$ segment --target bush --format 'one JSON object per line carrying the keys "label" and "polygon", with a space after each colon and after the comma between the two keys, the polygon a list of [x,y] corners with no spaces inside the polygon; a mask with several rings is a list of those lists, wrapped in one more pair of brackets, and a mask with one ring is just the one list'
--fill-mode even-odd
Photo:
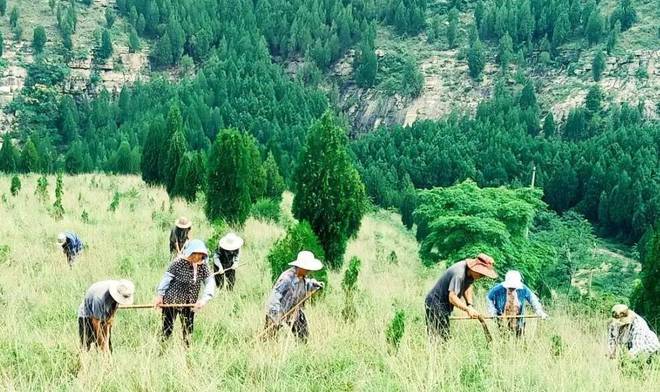
{"label": "bush", "polygon": [[347,321],[354,321],[357,315],[357,312],[354,303],[354,296],[361,263],[360,258],[354,257],[349,261],[349,265],[344,274],[342,285],[345,295],[345,303],[342,312],[343,318]]}
{"label": "bush", "polygon": [[398,350],[400,343],[405,331],[405,312],[400,309],[395,311],[395,314],[392,320],[388,326],[386,332],[386,338],[387,342],[394,351]]}
{"label": "bush", "polygon": [[280,221],[281,215],[280,207],[278,202],[274,200],[270,199],[259,199],[251,208],[250,215],[256,219],[268,222],[278,223]]}
{"label": "bush", "polygon": [[21,184],[20,180],[17,176],[13,176],[11,180],[11,182],[10,191],[12,196],[16,196],[20,190],[21,188]]}
{"label": "bush", "polygon": [[119,192],[115,191],[113,197],[113,198],[109,206],[108,210],[112,212],[115,212],[119,206],[120,199],[120,195],[121,196]]}
{"label": "bush", "polygon": [[[318,239],[312,230],[308,222],[303,221],[288,228],[287,232],[284,238],[278,240],[268,254],[267,258],[271,271],[271,278],[274,283],[281,274],[281,273],[290,268],[289,263],[296,259],[299,252],[305,250],[310,251],[319,259],[324,261],[325,255]],[[312,273],[311,277],[325,283],[327,288],[327,268],[323,268],[322,270]]]}
{"label": "bush", "polygon": [[212,223],[213,230],[212,234],[207,241],[207,246],[211,252],[212,251],[215,250],[218,245],[219,241],[230,229],[228,225],[224,220],[218,220]]}

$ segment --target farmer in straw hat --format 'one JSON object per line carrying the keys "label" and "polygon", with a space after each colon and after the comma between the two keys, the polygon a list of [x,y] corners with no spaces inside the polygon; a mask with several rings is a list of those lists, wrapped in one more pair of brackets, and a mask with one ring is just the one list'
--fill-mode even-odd
{"label": "farmer in straw hat", "polygon": [[515,332],[516,336],[523,336],[525,323],[523,318],[505,318],[508,316],[520,316],[524,314],[524,308],[526,302],[530,303],[536,314],[543,319],[547,319],[548,315],[544,311],[542,306],[538,298],[522,281],[522,275],[517,271],[513,270],[506,273],[504,282],[496,285],[488,292],[487,296],[488,312],[490,316],[505,316],[504,324],[510,331]]}
{"label": "farmer in straw hat", "polygon": [[448,268],[428,294],[425,300],[426,319],[428,334],[433,337],[438,336],[446,340],[449,335],[449,316],[455,307],[465,312],[472,318],[477,318],[481,315],[473,307],[473,292],[472,285],[474,281],[485,277],[496,278],[497,274],[494,270],[494,260],[488,255],[481,253],[476,258],[460,261]]}
{"label": "farmer in straw hat", "polygon": [[[154,305],[158,307],[163,304],[194,304],[194,307],[167,307],[162,309],[163,321],[163,339],[169,338],[172,334],[176,317],[181,316],[184,343],[189,347],[189,335],[193,332],[194,313],[202,308],[214,296],[215,284],[206,263],[208,256],[208,250],[201,240],[195,239],[188,242],[179,254],[171,263],[158,286]],[[202,297],[198,300],[199,292],[204,288]]]}
{"label": "farmer in straw hat", "polygon": [[192,226],[192,222],[188,218],[184,217],[179,217],[175,223],[175,227],[171,231],[169,244],[170,252],[173,256],[179,254],[183,248],[185,244],[189,239],[190,230]]}
{"label": "farmer in straw hat", "polygon": [[89,287],[79,308],[78,315],[79,334],[81,345],[84,349],[89,350],[92,344],[96,344],[100,351],[105,352],[112,352],[111,335],[112,321],[118,305],[127,305],[133,303],[134,287],[133,282],[126,280],[103,280],[95,283]]}
{"label": "farmer in straw hat", "polygon": [[235,269],[237,268],[240,256],[240,250],[244,243],[243,239],[234,233],[228,233],[219,240],[219,244],[213,256],[213,262],[212,266],[214,273],[215,280],[217,288],[222,288],[226,277],[227,283],[227,289],[231,291],[235,285],[236,273]]}
{"label": "farmer in straw hat", "polygon": [[660,343],[657,336],[649,327],[643,318],[631,310],[625,304],[618,304],[612,307],[612,317],[609,325],[608,344],[608,354],[609,358],[614,359],[617,353],[617,348],[620,346],[627,348],[629,356],[634,357],[643,354],[647,354],[651,356],[656,356],[660,354]]}
{"label": "farmer in straw hat", "polygon": [[[305,343],[309,334],[307,320],[300,303],[311,292],[325,287],[323,283],[307,277],[310,272],[322,270],[323,266],[322,262],[315,258],[314,253],[307,251],[301,251],[294,262],[289,263],[292,267],[283,272],[278,279],[266,304],[266,337],[272,337],[284,322],[290,325],[295,336]],[[284,315],[288,313],[299,303],[298,309],[284,319]]]}
{"label": "farmer in straw hat", "polygon": [[79,237],[74,232],[67,231],[59,233],[57,240],[57,245],[61,247],[63,251],[66,256],[69,267],[72,267],[83,248],[83,243]]}

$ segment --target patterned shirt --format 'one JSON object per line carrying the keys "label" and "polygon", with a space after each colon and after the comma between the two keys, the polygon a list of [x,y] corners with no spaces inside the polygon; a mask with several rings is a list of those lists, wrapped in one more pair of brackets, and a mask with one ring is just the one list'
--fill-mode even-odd
{"label": "patterned shirt", "polygon": [[610,322],[609,329],[608,346],[610,355],[614,355],[619,345],[625,346],[629,351],[630,355],[635,356],[642,353],[652,354],[660,352],[660,343],[655,333],[651,331],[644,319],[637,314],[630,325],[619,326]]}
{"label": "patterned shirt", "polygon": [[206,302],[214,295],[215,285],[208,267],[205,263],[198,264],[196,274],[191,263],[182,258],[177,257],[170,265],[157,289],[158,294],[163,296],[163,300],[164,304],[181,303],[191,304],[197,302],[200,290],[204,284],[205,289],[202,301]]}
{"label": "patterned shirt", "polygon": [[274,323],[279,323],[282,316],[289,311],[305,297],[307,293],[319,287],[319,282],[310,278],[301,278],[296,275],[296,268],[292,267],[281,274],[274,286],[266,305],[266,314]]}

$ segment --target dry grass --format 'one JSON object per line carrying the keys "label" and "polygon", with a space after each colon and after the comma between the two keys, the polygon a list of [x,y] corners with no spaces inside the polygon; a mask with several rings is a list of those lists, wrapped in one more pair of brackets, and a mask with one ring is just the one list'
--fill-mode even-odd
{"label": "dry grass", "polygon": [[[178,336],[180,327],[175,330],[176,338],[162,347],[159,342],[160,315],[153,310],[120,311],[115,321],[113,357],[78,352],[76,311],[85,289],[98,279],[128,277],[136,283],[138,302],[151,302],[158,281],[168,262],[167,232],[152,219],[152,213],[170,205],[162,189],[146,188],[137,177],[82,176],[65,178],[64,221],[55,222],[34,195],[37,176],[22,177],[23,189],[17,197],[9,197],[9,177],[0,177],[0,194],[6,193],[5,201],[0,201],[0,245],[10,245],[9,258],[0,261],[0,388],[7,390],[163,391],[266,390],[335,391],[339,390],[420,391],[501,391],[633,391],[652,390],[660,381],[658,368],[623,373],[614,361],[605,360],[604,320],[570,319],[562,314],[561,306],[551,309],[552,319],[541,325],[531,321],[526,340],[514,343],[497,336],[493,347],[487,349],[478,324],[464,321],[454,326],[455,336],[444,347],[427,344],[422,308],[423,298],[442,270],[423,267],[417,258],[415,239],[404,231],[394,215],[384,212],[368,215],[357,238],[349,245],[348,256],[358,255],[364,263],[359,280],[358,319],[351,325],[341,319],[343,300],[338,272],[330,274],[330,289],[325,297],[307,310],[312,334],[309,344],[300,346],[288,333],[282,332],[278,341],[256,344],[253,339],[263,325],[263,304],[271,286],[265,257],[271,244],[284,233],[282,227],[250,220],[241,234],[247,238],[235,293],[220,292],[198,316],[191,350],[185,351]],[[71,271],[54,243],[56,233],[63,229],[78,231],[89,247]],[[385,342],[384,330],[393,314],[393,304],[406,310],[406,331],[398,353],[390,353]],[[188,215],[195,223],[192,235],[205,239],[211,235],[199,205],[189,205],[176,201],[171,215]],[[140,196],[122,200],[116,213],[107,211],[114,191],[124,192],[135,187]],[[562,353],[553,356],[552,335],[559,336],[565,347]],[[91,223],[83,223],[80,217],[83,208],[90,214]],[[399,263],[390,264],[387,257],[395,249]],[[55,179],[50,177],[52,199]],[[290,205],[290,194],[282,205]]]}

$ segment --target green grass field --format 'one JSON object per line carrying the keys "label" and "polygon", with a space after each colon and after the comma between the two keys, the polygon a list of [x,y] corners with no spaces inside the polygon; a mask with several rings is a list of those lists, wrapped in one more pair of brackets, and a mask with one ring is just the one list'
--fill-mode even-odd
{"label": "green grass field", "polygon": [[[403,229],[396,215],[384,212],[367,215],[358,236],[349,246],[347,257],[355,255],[363,260],[356,303],[359,315],[353,324],[342,320],[343,294],[340,288],[341,273],[330,273],[330,290],[307,310],[312,336],[307,346],[297,343],[288,332],[281,331],[278,340],[265,343],[253,341],[263,324],[263,305],[271,287],[270,272],[265,257],[271,245],[285,232],[281,226],[250,220],[240,233],[246,240],[235,293],[220,292],[197,316],[192,346],[186,352],[180,338],[180,324],[176,324],[175,338],[162,347],[159,341],[160,317],[155,310],[120,310],[116,316],[113,338],[113,356],[78,351],[76,310],[88,285],[105,278],[131,278],[136,284],[136,303],[152,302],[156,286],[169,261],[167,245],[169,226],[177,215],[186,215],[194,220],[193,236],[205,239],[212,234],[199,205],[174,201],[171,213],[164,190],[146,187],[139,178],[90,175],[64,178],[64,220],[57,222],[50,215],[55,179],[49,176],[50,203],[43,205],[35,195],[37,176],[21,177],[22,191],[13,198],[9,193],[10,177],[0,175],[0,257],[0,389],[12,391],[209,391],[213,390],[382,391],[652,391],[660,382],[660,369],[610,361],[605,358],[606,318],[574,315],[565,304],[547,304],[552,318],[546,322],[530,321],[526,338],[517,342],[498,335],[491,324],[495,339],[489,349],[478,323],[464,320],[453,325],[454,337],[443,346],[430,345],[426,337],[423,312],[423,298],[443,269],[424,267],[418,259],[415,238]],[[66,228],[80,233],[88,248],[71,271],[55,242],[56,234]],[[389,351],[384,332],[397,307],[406,312],[406,330],[398,352]],[[107,211],[115,191],[125,193],[116,212]],[[484,289],[479,290],[477,309],[484,310]],[[394,249],[399,263],[391,264],[387,257]],[[288,194],[282,205],[287,210],[292,198]],[[88,224],[81,219],[83,209],[89,214]]]}

